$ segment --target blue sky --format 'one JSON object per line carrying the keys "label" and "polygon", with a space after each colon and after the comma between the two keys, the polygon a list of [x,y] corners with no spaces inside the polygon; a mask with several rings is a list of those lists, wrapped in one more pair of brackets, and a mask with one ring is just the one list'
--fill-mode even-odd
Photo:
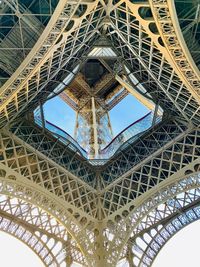
{"label": "blue sky", "polygon": [[[145,107],[131,95],[129,95],[124,99],[116,106],[110,111],[110,117],[113,128],[114,136],[116,135],[129,125],[149,112],[149,110]],[[45,118],[52,123],[66,131],[73,136],[75,123],[75,113],[60,97],[55,97],[47,102],[44,107]]]}
{"label": "blue sky", "polygon": [[45,119],[51,122],[57,126],[61,128],[67,132],[68,132],[72,137],[74,133],[75,121],[75,117],[76,115],[74,111],[59,97],[56,97],[52,99],[45,103],[44,108]]}
{"label": "blue sky", "polygon": [[147,114],[149,111],[147,108],[131,95],[129,95],[124,99],[116,106],[110,111],[110,119],[112,124],[114,135],[116,135],[120,132],[125,128],[135,121]]}

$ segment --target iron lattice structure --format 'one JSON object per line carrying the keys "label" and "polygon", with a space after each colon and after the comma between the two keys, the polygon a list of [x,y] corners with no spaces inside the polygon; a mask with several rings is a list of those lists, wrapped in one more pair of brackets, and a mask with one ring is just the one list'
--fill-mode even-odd
{"label": "iron lattice structure", "polygon": [[[0,49],[1,53],[0,68],[0,222],[0,229],[16,237],[32,249],[40,258],[46,266],[71,266],[75,263],[88,267],[117,266],[121,262],[131,266],[150,266],[161,248],[174,234],[185,226],[199,218],[200,173],[200,121],[199,36],[199,1],[157,0],[146,1],[76,0],[54,0],[50,1],[36,0],[1,0],[0,5]],[[32,114],[33,110],[51,96],[60,93],[57,86],[72,74],[72,84],[79,77],[73,73],[92,52],[100,47],[112,48],[120,61],[122,66],[113,65],[111,72],[129,93],[141,90],[141,86],[151,99],[152,103],[158,103],[164,112],[163,119],[125,146],[118,153],[105,162],[87,160],[68,142],[63,142],[61,138],[35,123]],[[66,101],[70,101],[69,93]],[[121,66],[127,73],[121,71]]]}

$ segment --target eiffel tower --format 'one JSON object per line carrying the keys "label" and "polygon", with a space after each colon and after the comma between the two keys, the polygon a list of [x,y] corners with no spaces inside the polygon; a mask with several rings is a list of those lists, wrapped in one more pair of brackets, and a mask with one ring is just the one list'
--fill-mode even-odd
{"label": "eiffel tower", "polygon": [[[169,239],[185,226],[200,218],[200,80],[199,76],[200,56],[200,30],[199,26],[200,10],[200,0],[131,0],[0,0],[0,7],[0,159],[0,230],[15,236],[35,252],[46,266],[72,267],[77,266],[100,267],[113,267],[117,266],[142,267],[151,266],[156,256]],[[151,123],[118,146],[115,143],[110,151],[104,149],[105,144],[112,140],[112,128],[108,112],[128,94],[132,94],[152,111]],[[68,135],[62,135],[55,131],[55,127],[47,123],[44,117],[43,107],[47,100],[58,95],[77,112],[76,129],[76,141]],[[40,116],[36,116],[36,109]]]}

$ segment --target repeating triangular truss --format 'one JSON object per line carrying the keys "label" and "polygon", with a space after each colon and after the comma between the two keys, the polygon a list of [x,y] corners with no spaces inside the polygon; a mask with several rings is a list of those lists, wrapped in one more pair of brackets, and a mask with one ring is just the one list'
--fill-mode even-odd
{"label": "repeating triangular truss", "polygon": [[[142,3],[137,1],[75,1],[60,0],[47,25],[36,43],[19,67],[12,75],[0,89],[0,194],[0,228],[22,240],[35,251],[47,266],[70,266],[74,261],[86,266],[115,266],[120,261],[128,260],[129,266],[150,266],[159,250],[172,234],[170,223],[176,227],[175,233],[183,226],[178,226],[177,220],[184,224],[180,213],[189,218],[189,212],[194,214],[192,221],[199,216],[197,210],[199,198],[199,178],[200,133],[199,124],[200,119],[199,90],[200,83],[194,61],[190,58],[179,28],[173,5],[170,0],[156,0]],[[87,161],[49,132],[35,124],[30,114],[40,103],[44,103],[49,96],[56,92],[57,86],[78,66],[90,55],[107,56],[108,51],[118,58],[118,67],[124,66],[128,71],[127,76],[134,77],[135,85],[127,79],[127,84],[137,87],[139,83],[148,94],[164,111],[164,119],[129,145],[104,165],[94,161]],[[21,6],[23,1],[6,0],[3,9],[7,6],[12,9],[17,7],[16,13],[21,15],[26,12]],[[145,242],[144,233],[148,233],[151,237],[142,248],[137,238],[138,236]],[[120,68],[113,66],[113,71],[121,78]],[[30,20],[23,22],[32,25]],[[54,250],[59,241],[60,247]],[[151,235],[154,228],[156,235]],[[165,240],[160,242],[161,235]],[[163,225],[158,230],[157,225]],[[165,239],[161,232],[165,232]]]}

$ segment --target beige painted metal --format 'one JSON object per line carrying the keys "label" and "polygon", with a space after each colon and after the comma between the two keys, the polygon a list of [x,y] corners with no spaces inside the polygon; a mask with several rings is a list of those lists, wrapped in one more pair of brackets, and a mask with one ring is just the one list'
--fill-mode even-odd
{"label": "beige painted metal", "polygon": [[162,37],[172,61],[174,65],[178,71],[180,76],[184,81],[190,89],[195,98],[199,101],[197,102],[200,103],[200,88],[199,71],[191,56],[184,39],[180,28],[179,23],[176,12],[174,0],[166,0],[162,1],[162,3],[158,0],[154,1],[150,1],[151,9],[155,19],[156,24],[159,30],[159,32]]}
{"label": "beige painted metal", "polygon": [[97,126],[96,113],[95,102],[94,97],[91,97],[92,107],[92,113],[93,129],[93,135],[94,141],[93,146],[94,150],[95,154],[94,152],[94,157],[97,158],[99,149],[98,139]]}
{"label": "beige painted metal", "polygon": [[[162,53],[177,72],[183,81],[191,91],[192,94],[200,104],[199,91],[199,72],[188,50],[181,32],[177,16],[175,9],[174,0],[156,0],[152,1],[137,3],[131,3],[130,1],[126,1],[132,12],[141,23],[145,30]],[[154,18],[143,19],[140,15],[138,10],[142,7],[150,7]],[[149,25],[155,22],[159,30],[159,34],[153,33],[150,29]],[[159,39],[161,35],[164,42],[166,47],[164,47],[160,44]],[[167,26],[165,31],[165,25]]]}
{"label": "beige painted metal", "polygon": [[150,110],[153,111],[155,108],[155,104],[151,101],[146,98],[139,93],[128,83],[118,75],[115,76],[115,77],[118,82],[129,91],[129,93],[139,101]]}
{"label": "beige painted metal", "polygon": [[[126,258],[131,267],[134,266],[134,256],[131,252],[131,240],[140,228],[142,226],[146,228],[159,221],[160,215],[167,217],[170,213],[166,201],[174,199],[181,193],[185,203],[194,196],[195,189],[200,188],[200,160],[198,154],[200,147],[200,130],[185,122],[188,130],[182,130],[179,134],[136,165],[131,166],[129,170],[102,189],[99,184],[102,178],[99,170],[96,171],[98,188],[94,188],[49,157],[18,137],[7,129],[0,131],[0,229],[12,234],[25,243],[41,258],[46,266],[51,266],[52,261],[59,266],[58,257],[64,248],[70,250],[69,256],[63,258],[69,266],[74,262],[90,267],[115,267],[120,259]],[[172,0],[155,0],[149,2],[133,3],[129,1],[118,1],[117,5],[112,5],[112,1],[108,1],[108,6],[104,1],[100,1],[106,10],[108,18],[111,11],[120,7],[123,2],[128,6],[130,11],[140,22],[143,28],[138,29],[148,34],[152,43],[152,49],[156,46],[163,55],[163,63],[167,60],[183,82],[191,95],[187,95],[187,99],[184,103],[185,107],[193,97],[199,101],[199,76],[184,44]],[[98,1],[76,1],[60,1],[54,14],[46,29],[29,55],[16,72],[1,89],[1,109],[10,120],[6,105],[12,102],[18,105],[17,96],[21,89],[29,90],[29,81],[35,77],[40,81],[40,72],[45,63],[50,67],[55,51],[67,42],[71,31],[76,29],[93,9],[97,8]],[[141,18],[138,11],[140,7],[151,7],[154,17],[151,21]],[[87,4],[87,10],[81,18],[74,17],[75,10],[79,4]],[[68,33],[64,33],[61,41],[55,44],[70,19],[74,20],[74,26]],[[55,240],[55,247],[59,241],[63,244],[56,255],[49,243],[50,237]],[[97,130],[94,97],[92,97],[93,127]],[[160,35],[151,32],[148,25],[154,21],[158,27]],[[151,103],[134,92],[134,96],[147,105],[150,109],[154,108]],[[140,188],[145,185],[142,178],[149,170],[146,180],[146,192],[141,192]],[[174,50],[173,45],[181,52],[181,57],[184,62],[183,66]],[[178,97],[172,100],[179,111],[185,111],[178,105]],[[117,77],[127,90],[132,90],[121,78]],[[162,47],[158,40],[161,34],[166,47]],[[97,132],[95,132],[95,151],[98,151]],[[140,173],[140,178],[137,182],[133,178],[134,173]],[[168,22],[170,26],[169,32],[164,32],[164,26]],[[161,9],[166,15],[164,20],[158,15]],[[122,33],[116,29],[123,43],[126,43]],[[159,210],[159,205],[165,203],[166,210]],[[135,190],[137,194],[135,198],[131,198],[130,193]],[[107,202],[112,203],[116,210],[107,207]],[[157,180],[157,185],[151,186],[151,179]],[[173,44],[169,43],[168,35],[173,36]],[[168,173],[164,180],[161,174],[163,170]],[[58,24],[63,20],[58,31],[54,27]],[[142,57],[135,54],[130,44],[128,44],[134,56]],[[148,75],[154,76],[149,66]],[[156,170],[156,177],[152,174],[151,170]],[[39,248],[33,243],[36,238]],[[183,119],[190,121],[188,117],[183,115]],[[199,113],[199,107],[192,116]],[[171,212],[177,212],[177,207],[174,208]],[[155,161],[160,162],[159,166],[155,165]],[[173,133],[166,131],[166,136]],[[182,123],[177,120],[176,126]],[[19,232],[12,230],[20,228]],[[153,141],[157,137],[151,136]],[[13,119],[16,115],[11,113]],[[72,9],[67,5],[73,5]],[[1,228],[2,224],[7,227]]]}
{"label": "beige painted metal", "polygon": [[[45,205],[48,212],[55,212],[59,209],[55,207],[55,203],[59,202],[65,210],[73,210],[73,215],[70,213],[63,217],[60,207],[57,216],[62,215],[61,220],[64,220],[67,225],[67,230],[77,241],[80,246],[81,243],[84,249],[86,245],[86,250],[85,254],[89,261],[92,266],[100,266],[103,264],[106,266],[115,266],[135,226],[129,218],[131,218],[123,215],[125,211],[130,210],[131,206],[137,207],[143,203],[145,199],[151,198],[158,189],[158,188],[162,188],[162,183],[158,186],[125,205],[110,216],[106,217],[103,222],[97,220],[91,217],[87,213],[83,212],[80,204],[76,208],[75,203],[69,204],[69,198],[62,199],[62,195],[59,196],[56,190],[58,183],[55,178],[59,180],[61,175],[61,168],[51,161],[51,165],[49,162],[49,170],[48,179],[50,183],[49,185],[41,184],[42,180],[37,180],[38,179],[35,175],[35,162],[39,167],[45,159],[47,163],[49,160],[41,154],[35,151],[29,145],[21,143],[19,139],[13,136],[11,136],[5,132],[1,138],[1,153],[3,153],[5,159],[1,165],[1,169],[5,171],[4,176],[14,177],[10,180],[16,182],[23,192],[20,196],[17,189],[11,189],[11,192],[16,192],[17,196],[27,201],[26,193],[24,196],[24,183],[30,186],[29,188],[40,190],[41,194],[44,190],[45,197],[53,200],[53,210],[49,210],[46,203]],[[193,161],[193,163],[183,168],[179,171],[163,182],[164,185],[169,182],[174,182],[184,176],[187,170],[192,169],[199,163],[199,159]],[[171,143],[172,146],[180,141],[185,135],[198,137],[197,132],[193,132],[192,128],[191,130],[184,133]],[[75,187],[70,186],[75,177],[69,180],[70,189],[69,194],[76,199],[77,195],[84,206],[88,203],[82,200],[82,194],[73,194],[70,191],[75,191]],[[12,146],[16,152],[13,156],[6,154],[6,148],[12,139]],[[29,168],[32,173],[32,182],[29,180],[30,174],[27,175],[27,179],[22,173],[22,171],[25,167]],[[60,175],[56,177],[50,170],[55,170],[56,166],[60,171]],[[94,196],[94,197],[101,201],[103,191]],[[111,188],[117,184],[115,183],[110,187],[106,188],[104,193],[111,192]],[[87,251],[92,249],[93,253],[96,251],[92,259],[91,255],[87,255]],[[31,203],[36,204],[31,192],[30,199]],[[129,212],[129,216],[134,216],[138,213],[134,211]],[[154,157],[160,158],[159,152],[157,153]],[[168,151],[170,144],[164,148]],[[25,157],[27,157],[27,161],[21,160]],[[37,203],[43,209],[44,205]],[[45,175],[43,176],[43,181],[46,181]],[[80,214],[78,218],[80,218],[77,221],[77,213]],[[44,171],[44,169],[41,169],[41,176]],[[107,248],[103,247],[106,241]],[[126,178],[121,177],[121,181]],[[172,197],[169,193],[168,198]],[[52,169],[52,163],[55,167]],[[52,189],[48,186],[51,184]],[[48,199],[47,203],[51,204]],[[66,218],[71,221],[67,222]],[[17,165],[19,169],[15,169]],[[7,166],[3,164],[9,164]],[[130,229],[130,224],[132,225]],[[191,150],[192,155],[194,156]]]}
{"label": "beige painted metal", "polygon": [[[52,60],[54,56],[58,56],[59,53],[61,58],[64,52],[63,49],[68,39],[72,30],[77,28],[77,27],[81,22],[91,11],[97,4],[94,2],[88,2],[86,11],[81,18],[73,17],[76,10],[81,2],[80,0],[75,3],[71,3],[66,0],[64,1],[60,0],[46,28],[41,36],[33,48],[24,61],[16,71],[11,77],[4,85],[1,89],[1,105],[0,109],[6,118],[8,122],[16,117],[17,114],[7,110],[9,104],[12,105],[15,110],[17,105],[17,112],[23,110],[28,102],[36,96],[38,92],[39,81],[41,77],[41,72],[46,68],[45,64],[48,63],[48,67],[49,71],[51,70]],[[29,91],[29,82],[31,82],[31,79],[38,79],[38,84],[30,98],[28,97]],[[25,101],[22,106],[19,106],[17,102],[18,102],[17,97],[20,93],[25,91]],[[70,20],[74,21],[72,28],[67,32],[63,33]],[[60,42],[56,43],[61,36],[62,37]],[[6,124],[5,118],[3,119],[5,124]],[[48,78],[48,80],[50,76],[50,72]]]}

